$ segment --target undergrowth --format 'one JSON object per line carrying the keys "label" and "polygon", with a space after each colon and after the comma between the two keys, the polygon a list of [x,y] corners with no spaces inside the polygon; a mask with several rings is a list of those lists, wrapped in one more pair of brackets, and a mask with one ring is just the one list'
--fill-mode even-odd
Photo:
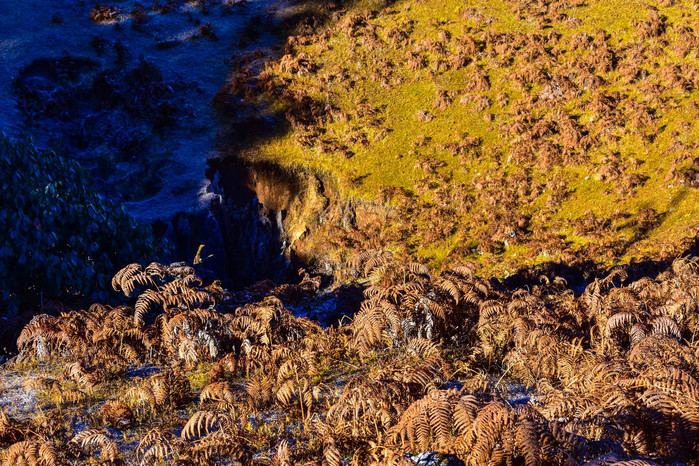
{"label": "undergrowth", "polygon": [[105,299],[106,277],[126,262],[125,257],[143,260],[166,254],[167,245],[154,239],[150,228],[139,224],[124,210],[123,206],[98,194],[94,180],[78,163],[50,151],[36,148],[31,140],[16,140],[0,134],[0,266],[0,314],[6,318],[16,316],[20,309],[40,308],[43,303],[49,310],[57,298],[81,296],[87,299]]}
{"label": "undergrowth", "polygon": [[[311,307],[319,296],[319,280],[306,274],[300,284],[276,286],[266,282],[233,294],[213,283],[205,286],[191,267],[175,264],[128,265],[112,279],[113,288],[130,298],[130,304],[117,307],[94,304],[88,309],[35,317],[23,330],[17,342],[20,353],[3,367],[3,398],[9,400],[8,380],[15,380],[14,397],[26,402],[9,404],[0,413],[0,443],[6,464],[83,464],[87,462],[139,464],[382,464],[414,464],[410,456],[426,451],[450,454],[470,465],[619,464],[648,465],[677,462],[694,465],[699,444],[699,349],[697,345],[699,261],[681,257],[657,277],[629,281],[623,268],[591,283],[577,297],[561,277],[542,276],[538,286],[512,290],[497,287],[474,274],[473,264],[463,263],[436,274],[422,264],[400,262],[390,253],[370,250],[355,256],[346,268],[367,287],[358,313],[335,326],[324,328],[309,319],[296,317],[288,308]],[[518,398],[512,395],[516,387],[526,388]]]}

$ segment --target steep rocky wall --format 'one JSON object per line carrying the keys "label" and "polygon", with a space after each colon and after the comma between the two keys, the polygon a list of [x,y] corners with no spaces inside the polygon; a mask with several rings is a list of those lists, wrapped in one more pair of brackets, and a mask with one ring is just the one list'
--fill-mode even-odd
{"label": "steep rocky wall", "polygon": [[333,276],[342,261],[339,238],[348,233],[366,231],[370,225],[385,224],[393,212],[387,207],[357,200],[345,199],[332,183],[315,174],[294,171],[272,164],[242,163],[233,159],[228,159],[211,168],[212,188],[217,194],[211,209],[220,228],[226,261],[225,271],[232,284],[247,284],[268,278],[278,282],[294,279],[298,268],[302,267],[327,276]]}
{"label": "steep rocky wall", "polygon": [[268,278],[278,282],[285,280],[299,267],[305,265],[305,261],[299,259],[295,253],[297,243],[312,227],[328,204],[328,200],[322,191],[322,185],[316,177],[290,173],[277,167],[244,165],[234,161],[226,161],[216,168],[212,177],[212,188],[221,195],[212,205],[212,210],[223,232],[226,261],[226,274],[234,284],[246,284]]}

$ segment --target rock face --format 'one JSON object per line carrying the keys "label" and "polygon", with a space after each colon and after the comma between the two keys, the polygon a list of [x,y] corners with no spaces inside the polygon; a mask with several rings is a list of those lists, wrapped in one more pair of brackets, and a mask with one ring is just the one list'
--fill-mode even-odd
{"label": "rock face", "polygon": [[353,251],[373,247],[371,234],[394,219],[397,214],[388,206],[355,199],[346,199],[332,181],[312,173],[295,171],[281,166],[265,163],[244,163],[231,158],[215,164],[211,176],[211,190],[215,199],[212,205],[212,211],[221,229],[226,258],[226,273],[233,285],[248,284],[264,279],[271,279],[277,282],[296,279],[297,268],[304,268],[315,274],[333,276],[340,268],[342,259],[334,254],[339,250]]}
{"label": "rock face", "polygon": [[245,166],[232,160],[222,164],[213,175],[212,187],[219,195],[212,204],[212,210],[222,233],[226,262],[226,274],[234,284],[248,284],[268,278],[278,282],[285,280],[296,266],[306,266],[309,258],[297,254],[304,249],[298,247],[309,230],[317,224],[329,202],[323,190],[321,182],[315,176],[293,174],[275,166]]}

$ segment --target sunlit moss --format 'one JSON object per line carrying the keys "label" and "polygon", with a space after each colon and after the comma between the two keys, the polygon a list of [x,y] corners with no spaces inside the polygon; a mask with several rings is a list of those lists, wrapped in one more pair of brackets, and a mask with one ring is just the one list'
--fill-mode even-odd
{"label": "sunlit moss", "polygon": [[[678,153],[697,144],[696,105],[699,95],[691,83],[685,91],[664,74],[666,65],[679,65],[681,75],[693,82],[691,69],[697,65],[697,52],[691,44],[684,55],[682,28],[691,25],[698,12],[679,2],[660,10],[661,36],[644,37],[644,24],[653,22],[653,11],[640,2],[572,2],[550,5],[515,4],[502,1],[442,2],[437,10],[431,2],[401,1],[386,9],[360,4],[302,45],[296,45],[291,57],[304,57],[315,65],[313,72],[289,71],[272,63],[266,69],[290,90],[305,95],[326,106],[332,116],[302,143],[305,130],[296,129],[256,143],[254,150],[241,154],[314,173],[335,181],[344,197],[376,201],[384,187],[398,187],[409,191],[422,203],[406,221],[409,234],[393,244],[385,244],[438,266],[463,245],[484,234],[495,221],[474,227],[474,218],[489,207],[481,201],[479,184],[487,177],[508,176],[524,169],[529,186],[544,186],[556,175],[565,185],[569,195],[552,208],[545,188],[536,199],[518,202],[515,210],[529,219],[526,236],[513,245],[459,256],[484,263],[487,273],[500,274],[555,258],[567,260],[599,239],[588,234],[576,234],[573,230],[587,212],[606,219],[628,216],[630,221],[615,220],[605,239],[618,245],[613,257],[593,258],[609,264],[659,252],[661,243],[670,251],[696,232],[699,196],[695,188],[682,185],[669,172],[692,168],[694,161]],[[577,163],[557,162],[550,167],[536,159],[521,162],[510,155],[521,137],[507,133],[522,110],[539,120],[557,121],[568,114],[593,141],[588,149],[574,149]],[[436,208],[435,187],[446,183],[451,187],[462,183],[476,202],[468,208],[451,212],[449,219],[458,231],[434,242],[424,240]],[[602,43],[611,50],[614,59],[591,72],[602,85],[577,84],[574,94],[548,101],[549,84],[568,75],[575,81],[577,63],[588,61]],[[464,37],[474,37],[479,51],[469,55],[467,66],[433,68],[445,55],[431,49],[429,43],[442,42],[449,57]],[[530,45],[508,52],[506,46],[485,45],[486,36],[508,33],[511,42],[538,36],[548,57],[529,57]],[[599,177],[611,153],[617,157],[622,177],[641,176],[644,181],[625,190],[622,179]],[[534,244],[538,230],[562,236],[567,250],[547,252]],[[591,110],[590,104],[598,95],[620,92],[619,100],[610,116]],[[643,232],[632,220],[642,209],[653,209],[661,220]],[[447,148],[465,137],[479,138],[479,148],[456,157]],[[642,51],[637,78],[629,79],[626,68],[636,47]],[[518,74],[539,69],[545,74],[541,81],[518,85]],[[474,71],[488,77],[489,89],[468,90]],[[424,55],[425,65],[414,67],[406,63],[409,52]],[[435,108],[437,91],[452,92],[444,108]],[[651,121],[636,120],[634,104],[649,110]],[[430,173],[422,169],[425,159],[443,164]],[[393,39],[395,31],[405,32],[404,41]],[[274,107],[280,103],[266,96],[264,101]],[[427,138],[427,144],[415,146],[421,137]],[[575,46],[582,36],[587,45]]]}

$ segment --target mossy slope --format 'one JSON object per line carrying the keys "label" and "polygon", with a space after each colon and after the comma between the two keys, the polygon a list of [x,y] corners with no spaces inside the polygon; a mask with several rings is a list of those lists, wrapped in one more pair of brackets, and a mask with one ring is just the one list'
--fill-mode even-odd
{"label": "mossy slope", "polygon": [[[271,138],[263,138],[239,156],[318,173],[339,183],[343,196],[397,207],[398,214],[377,243],[436,265],[466,258],[481,261],[489,271],[500,274],[542,262],[591,259],[608,263],[680,251],[688,238],[695,236],[698,224],[697,161],[693,154],[697,141],[697,56],[696,9],[684,2],[657,3],[592,1],[522,2],[424,2],[409,0],[384,8],[362,4],[340,15],[332,26],[289,38],[285,53],[259,74],[244,75],[244,82],[263,92],[246,95],[268,114],[285,114],[289,130]],[[335,244],[352,249],[351,232],[344,231],[346,238]],[[226,92],[245,90],[239,83]]]}

